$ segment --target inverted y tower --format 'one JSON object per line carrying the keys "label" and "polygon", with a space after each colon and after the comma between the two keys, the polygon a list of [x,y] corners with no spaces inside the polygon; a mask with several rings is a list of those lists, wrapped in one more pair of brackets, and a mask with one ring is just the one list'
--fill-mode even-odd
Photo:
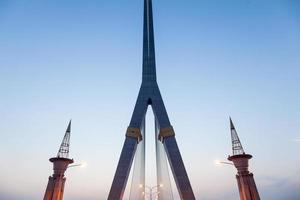
{"label": "inverted y tower", "polygon": [[236,177],[238,185],[240,197],[240,200],[260,200],[259,194],[257,189],[253,175],[253,173],[250,173],[248,169],[249,165],[249,161],[252,157],[252,155],[248,154],[246,154],[243,148],[231,118],[230,119],[231,138],[232,140],[232,151],[233,155],[228,157],[228,160],[233,162],[234,166],[236,167],[238,172],[237,173]]}
{"label": "inverted y tower", "polygon": [[49,159],[53,164],[53,171],[54,171],[53,175],[49,177],[47,186],[43,200],[62,200],[63,198],[64,191],[64,187],[66,179],[64,175],[65,171],[67,170],[68,166],[74,162],[73,159],[69,159],[70,134],[71,132],[71,120],[69,123],[65,134],[59,150],[57,156]]}
{"label": "inverted y tower", "polygon": [[138,145],[143,141],[143,132],[146,112],[149,105],[151,105],[154,114],[156,127],[158,129],[157,140],[162,143],[169,162],[176,185],[181,199],[184,200],[194,200],[195,198],[181,155],[175,138],[175,134],[171,124],[157,83],[156,72],[155,54],[154,35],[153,23],[152,0],[144,0],[144,14],[143,37],[143,63],[142,82],[131,120],[126,133],[126,137],[115,174],[111,188],[109,193],[108,200],[121,200],[123,197],[129,174]]}

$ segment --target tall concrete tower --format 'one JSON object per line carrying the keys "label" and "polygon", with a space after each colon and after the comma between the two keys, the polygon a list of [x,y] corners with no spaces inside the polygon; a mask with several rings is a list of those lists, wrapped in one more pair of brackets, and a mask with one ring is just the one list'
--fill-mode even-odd
{"label": "tall concrete tower", "polygon": [[[153,15],[152,8],[152,0],[144,0],[144,15],[143,38],[143,65],[142,82],[131,120],[126,133],[126,137],[115,174],[108,198],[108,200],[121,200],[123,197],[128,178],[134,158],[135,156],[135,168],[137,165],[140,176],[136,179],[143,185],[145,182],[145,162],[144,155],[138,154],[141,152],[140,147],[144,144],[145,136],[145,117],[148,107],[151,106],[154,114],[156,134],[155,139],[159,147],[156,155],[157,163],[157,173],[158,180],[157,185],[163,184],[165,190],[167,183],[161,180],[166,173],[161,173],[160,170],[162,170],[161,163],[167,163],[167,161],[163,161],[159,158],[166,156],[172,172],[181,200],[194,200],[195,198],[176,140],[174,130],[171,124],[158,86],[156,74],[155,49],[154,40]],[[159,191],[159,200],[167,200],[172,199],[171,195],[167,198],[162,196],[163,191]],[[146,197],[138,195],[129,199],[138,200],[142,200]],[[131,191],[135,192],[140,188],[133,186]],[[138,160],[143,161],[138,165],[137,162]],[[140,160],[138,155],[142,155]]]}
{"label": "tall concrete tower", "polygon": [[230,127],[231,131],[232,147],[233,155],[228,157],[228,160],[233,162],[234,166],[236,167],[238,172],[236,176],[237,181],[239,190],[240,198],[240,200],[260,200],[259,194],[254,180],[253,174],[249,172],[248,168],[249,166],[249,161],[252,157],[252,155],[248,154],[245,153],[233,123],[230,117]]}
{"label": "tall concrete tower", "polygon": [[65,134],[59,150],[57,156],[49,159],[53,164],[53,168],[54,172],[52,176],[50,176],[48,182],[45,194],[43,200],[62,200],[63,198],[65,181],[66,181],[64,174],[68,167],[68,165],[74,163],[73,159],[69,159],[70,134],[71,132],[71,120],[69,123]]}

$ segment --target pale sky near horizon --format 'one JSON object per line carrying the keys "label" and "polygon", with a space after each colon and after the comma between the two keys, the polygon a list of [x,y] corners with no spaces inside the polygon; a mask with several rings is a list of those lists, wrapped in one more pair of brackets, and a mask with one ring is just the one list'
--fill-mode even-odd
{"label": "pale sky near horizon", "polygon": [[[296,200],[300,198],[300,55],[300,0],[191,0],[187,1],[171,0],[153,0],[158,83],[172,124],[175,130],[179,147],[197,199],[208,200],[230,200],[239,199],[235,176],[236,170],[230,166],[215,166],[215,159],[225,160],[231,152],[229,116],[232,117],[246,152],[254,156],[250,163],[250,169],[253,173],[262,199],[269,200]],[[85,161],[89,164],[85,169],[73,168],[67,172],[65,200],[99,200],[106,199],[117,164],[141,81],[143,0],[124,1],[110,0],[50,0],[0,0],[0,154],[2,162],[0,169],[0,200],[38,200],[42,199],[52,167],[48,159],[56,154],[68,122],[72,118],[71,150],[70,155],[78,163]],[[147,153],[147,184],[154,185],[155,173],[153,169],[154,149],[152,118],[148,114]]]}

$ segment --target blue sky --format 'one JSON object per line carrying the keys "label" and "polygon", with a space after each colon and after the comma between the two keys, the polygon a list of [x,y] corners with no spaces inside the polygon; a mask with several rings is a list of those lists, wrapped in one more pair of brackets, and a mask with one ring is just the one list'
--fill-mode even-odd
{"label": "blue sky", "polygon": [[[175,128],[177,140],[197,198],[205,200],[239,199],[235,178],[236,170],[229,166],[215,167],[214,159],[225,160],[230,153],[229,115],[232,116],[246,152],[253,155],[250,169],[254,174],[262,199],[293,200],[299,199],[300,135],[300,3],[296,0],[209,0],[192,0],[188,1],[170,0],[153,0],[154,10],[156,50],[158,80],[171,122]],[[0,5],[0,109],[1,116],[0,127],[1,142],[0,153],[2,160],[0,174],[0,199],[13,200],[37,200],[42,198],[52,168],[47,159],[56,154],[69,119],[73,119],[71,142],[71,155],[77,162],[86,161],[89,165],[84,169],[72,168],[67,173],[65,200],[83,200],[105,199],[109,190],[124,139],[125,131],[130,119],[141,81],[142,41],[142,20],[143,4],[141,0],[122,1],[112,0],[84,1],[80,0],[48,1],[1,0]],[[154,141],[148,140],[147,158],[148,184],[155,185],[151,166],[154,155]],[[152,130],[149,126],[148,137],[152,137]],[[147,122],[154,122],[149,114]]]}

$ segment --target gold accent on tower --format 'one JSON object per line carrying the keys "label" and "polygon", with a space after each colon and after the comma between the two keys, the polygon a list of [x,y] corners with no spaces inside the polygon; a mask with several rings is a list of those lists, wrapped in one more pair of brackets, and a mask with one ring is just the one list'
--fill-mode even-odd
{"label": "gold accent on tower", "polygon": [[139,140],[137,141],[141,141],[142,140],[142,136],[141,131],[139,128],[128,127],[127,129],[126,136],[129,137],[135,138]]}
{"label": "gold accent on tower", "polygon": [[164,128],[162,128],[160,130],[159,136],[159,140],[163,141],[163,139],[167,137],[174,136],[175,134],[174,130],[172,126]]}

